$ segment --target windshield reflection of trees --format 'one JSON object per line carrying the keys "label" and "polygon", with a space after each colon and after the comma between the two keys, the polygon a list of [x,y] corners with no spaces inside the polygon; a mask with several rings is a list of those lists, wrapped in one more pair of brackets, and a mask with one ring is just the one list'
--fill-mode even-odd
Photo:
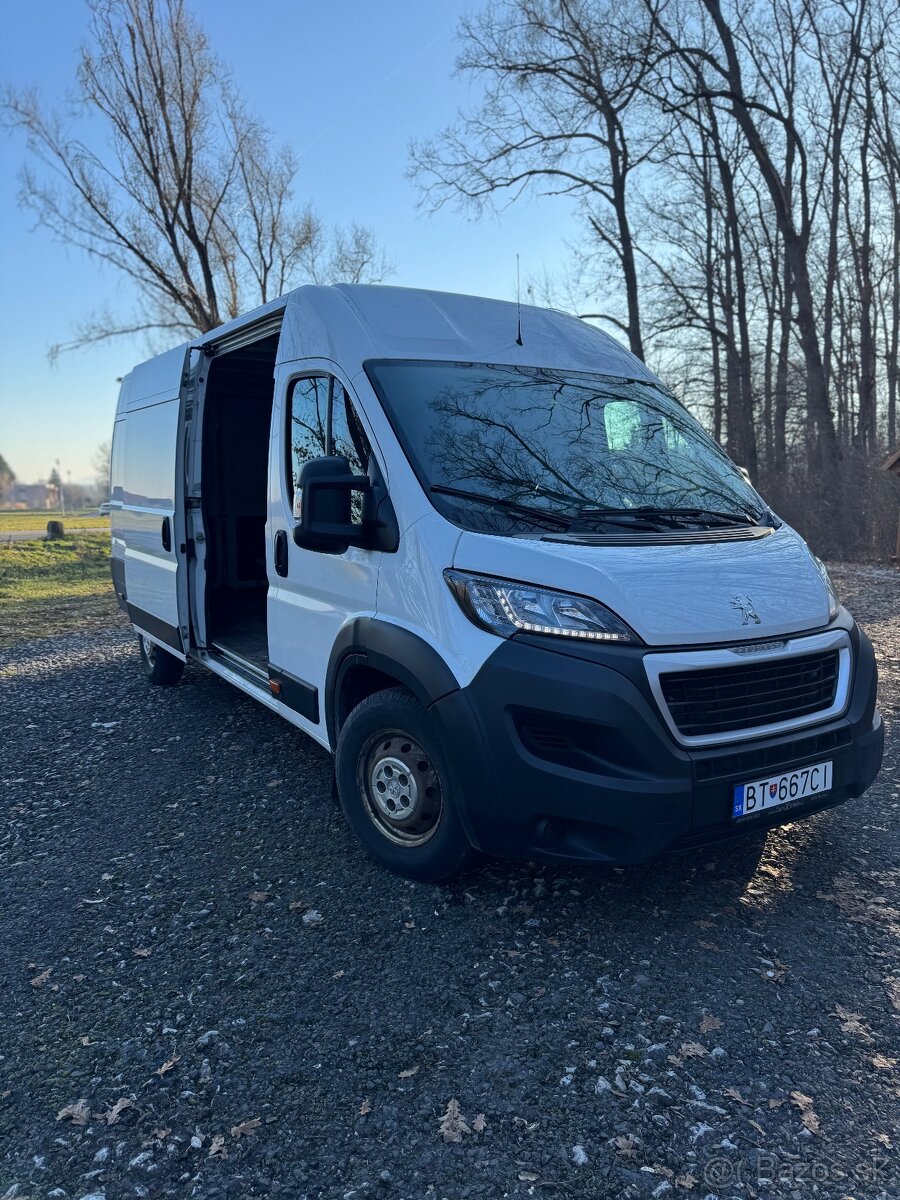
{"label": "windshield reflection of trees", "polygon": [[[427,401],[432,413],[425,448],[432,483],[442,483],[573,516],[593,507],[634,508],[645,505],[669,509],[705,508],[727,511],[756,506],[752,492],[718,446],[707,437],[685,411],[650,385],[597,377],[565,376],[546,370],[511,368],[481,370],[458,366],[452,370],[457,377]],[[528,519],[495,510],[479,515],[479,524],[497,530],[529,525]],[[606,405],[625,402],[608,414],[618,420],[604,418]]]}

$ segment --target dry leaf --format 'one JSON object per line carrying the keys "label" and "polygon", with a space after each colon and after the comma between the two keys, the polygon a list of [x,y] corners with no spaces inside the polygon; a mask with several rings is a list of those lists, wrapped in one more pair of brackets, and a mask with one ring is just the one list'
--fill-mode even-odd
{"label": "dry leaf", "polygon": [[676,1176],[674,1180],[676,1186],[686,1190],[692,1190],[699,1180],[689,1172]]}
{"label": "dry leaf", "polygon": [[86,1099],[80,1099],[74,1103],[66,1106],[58,1112],[56,1119],[57,1121],[65,1119],[71,1120],[73,1124],[81,1126],[87,1125],[91,1115],[88,1103]]}
{"label": "dry leaf", "polygon": [[83,1035],[80,1039],[80,1043],[83,1047],[87,1047],[92,1046],[98,1043],[90,1041],[89,1035]]}
{"label": "dry leaf", "polygon": [[31,986],[38,989],[42,987],[48,980],[52,972],[52,968],[48,968],[40,974],[30,980]]}
{"label": "dry leaf", "polygon": [[308,906],[305,901],[296,900],[289,903],[289,911],[295,911],[302,908],[307,908]]}
{"label": "dry leaf", "polygon": [[122,1112],[129,1108],[134,1107],[133,1102],[128,1098],[122,1097],[105,1113],[101,1115],[106,1121],[108,1125],[112,1125],[116,1123]]}
{"label": "dry leaf", "polygon": [[700,928],[706,929],[712,929],[716,928],[715,923],[707,920],[699,920],[695,922]]}
{"label": "dry leaf", "polygon": [[254,903],[260,903],[265,902],[268,898],[268,892],[260,891],[254,891],[249,894],[250,901]]}
{"label": "dry leaf", "polygon": [[756,1121],[752,1119],[749,1119],[748,1122],[761,1136],[766,1137],[766,1132],[762,1126]]}
{"label": "dry leaf", "polygon": [[529,1182],[537,1182],[540,1178],[537,1173],[529,1170],[524,1170],[519,1172],[518,1177],[518,1181]]}
{"label": "dry leaf", "polygon": [[371,1112],[371,1105],[369,1099],[365,1098],[362,1102],[359,1108],[359,1115],[364,1116]]}
{"label": "dry leaf", "polygon": [[627,1158],[631,1158],[635,1157],[638,1143],[634,1138],[629,1135],[619,1135],[614,1140],[614,1145],[618,1153]]}
{"label": "dry leaf", "polygon": [[881,1132],[875,1135],[875,1141],[889,1149],[893,1149],[893,1143],[890,1137],[885,1133]]}
{"label": "dry leaf", "polygon": [[811,1110],[803,1113],[801,1119],[804,1126],[813,1134],[820,1134],[820,1124],[817,1115]]}
{"label": "dry leaf", "polygon": [[769,1099],[767,1103],[770,1109],[777,1109],[781,1107],[786,1101],[783,1099]]}
{"label": "dry leaf", "polygon": [[703,949],[709,951],[720,952],[721,948],[717,944],[701,940],[697,944]]}
{"label": "dry leaf", "polygon": [[475,1133],[480,1134],[486,1128],[487,1124],[485,1114],[481,1113],[477,1114],[472,1124],[472,1128]]}
{"label": "dry leaf", "polygon": [[718,1018],[708,1014],[704,1014],[701,1020],[699,1027],[701,1033],[705,1033],[715,1031],[722,1028],[722,1021]]}
{"label": "dry leaf", "polygon": [[260,1126],[262,1121],[258,1118],[251,1118],[231,1127],[231,1135],[236,1138],[253,1135]]}
{"label": "dry leaf", "polygon": [[871,1058],[872,1065],[881,1069],[891,1069],[897,1065],[898,1060],[878,1053]]}
{"label": "dry leaf", "polygon": [[707,1049],[699,1043],[691,1042],[681,1044],[680,1053],[683,1058],[704,1057],[708,1055]]}
{"label": "dry leaf", "polygon": [[835,1011],[832,1015],[840,1019],[842,1031],[860,1036],[866,1041],[870,1042],[874,1040],[863,1019],[862,1014],[850,1011],[840,1005],[836,1005]]}
{"label": "dry leaf", "polygon": [[399,1073],[399,1078],[409,1078],[415,1075],[420,1069],[419,1065],[404,1070]]}
{"label": "dry leaf", "polygon": [[456,1099],[451,1099],[448,1103],[447,1108],[439,1123],[439,1130],[445,1142],[460,1143],[465,1135],[471,1133],[471,1129],[460,1110],[459,1103]]}
{"label": "dry leaf", "polygon": [[883,982],[886,989],[890,1003],[895,1010],[900,1011],[900,978],[892,977],[887,977]]}
{"label": "dry leaf", "polygon": [[736,1101],[740,1104],[749,1107],[752,1105],[743,1097],[738,1089],[731,1087],[726,1087],[721,1094]]}
{"label": "dry leaf", "polygon": [[790,1097],[793,1104],[800,1110],[802,1122],[811,1133],[818,1134],[820,1130],[818,1118],[813,1110],[813,1102],[812,1098],[798,1091],[792,1091]]}
{"label": "dry leaf", "polygon": [[153,1130],[150,1136],[162,1142],[171,1133],[171,1129],[167,1127],[160,1127]]}
{"label": "dry leaf", "polygon": [[176,1054],[171,1057],[162,1064],[161,1067],[155,1070],[153,1073],[161,1077],[175,1067],[181,1056]]}
{"label": "dry leaf", "polygon": [[221,1134],[217,1134],[212,1139],[208,1155],[208,1157],[216,1157],[227,1158],[227,1150],[225,1144],[225,1137]]}
{"label": "dry leaf", "polygon": [[137,948],[133,950],[133,955],[142,958],[147,958],[151,955],[152,951],[147,948]]}
{"label": "dry leaf", "polygon": [[79,983],[85,980],[86,976],[82,974],[77,974],[72,977],[74,982]]}

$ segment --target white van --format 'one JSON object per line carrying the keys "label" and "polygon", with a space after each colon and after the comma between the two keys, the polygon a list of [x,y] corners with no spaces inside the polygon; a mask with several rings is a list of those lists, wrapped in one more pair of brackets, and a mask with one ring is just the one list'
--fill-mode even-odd
{"label": "white van", "polygon": [[796,818],[861,794],[877,776],[884,742],[872,646],[837,599],[824,567],[644,364],[603,333],[567,314],[486,299],[389,287],[307,286],[135,368],[123,381],[112,443],[113,585],[139,637],[141,657],[151,684],[174,684],[191,658],[253,696],[334,752],[338,793],[346,818],[371,855],[395,871],[423,880],[449,876],[476,850],[555,861],[625,863]]}

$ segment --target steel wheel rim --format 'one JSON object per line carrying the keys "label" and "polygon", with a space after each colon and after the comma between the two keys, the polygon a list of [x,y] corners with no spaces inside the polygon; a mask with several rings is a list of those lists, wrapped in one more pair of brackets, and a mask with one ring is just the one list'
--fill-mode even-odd
{"label": "steel wheel rim", "polygon": [[432,838],[441,821],[443,810],[443,797],[440,779],[432,757],[416,740],[399,730],[389,730],[370,738],[360,757],[358,783],[366,814],[379,833],[394,844],[406,847],[421,846]]}
{"label": "steel wheel rim", "polygon": [[152,668],[155,664],[157,648],[155,643],[145,636],[141,634],[141,643],[148,665]]}

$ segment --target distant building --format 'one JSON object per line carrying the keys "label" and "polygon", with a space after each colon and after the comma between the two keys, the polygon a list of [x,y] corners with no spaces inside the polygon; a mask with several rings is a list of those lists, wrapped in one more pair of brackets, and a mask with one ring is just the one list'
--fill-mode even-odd
{"label": "distant building", "polygon": [[7,508],[22,509],[42,509],[53,510],[59,508],[60,501],[59,490],[56,485],[43,482],[31,484],[16,483],[12,485],[3,501],[3,506]]}

